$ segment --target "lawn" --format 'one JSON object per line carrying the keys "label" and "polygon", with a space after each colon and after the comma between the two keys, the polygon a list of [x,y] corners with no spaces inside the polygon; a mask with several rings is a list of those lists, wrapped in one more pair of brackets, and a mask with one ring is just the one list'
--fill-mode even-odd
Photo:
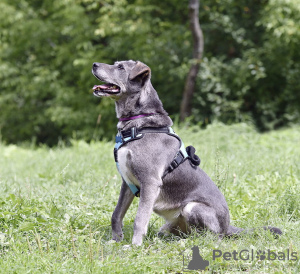
{"label": "lawn", "polygon": [[[111,241],[110,219],[118,198],[120,187],[120,177],[116,170],[113,158],[113,141],[88,143],[72,140],[72,146],[66,147],[62,142],[55,148],[6,145],[0,145],[0,273],[181,273],[191,258],[191,247],[197,245],[203,258],[209,261],[208,273],[300,273],[300,127],[296,127],[262,134],[256,132],[251,126],[244,124],[225,126],[221,124],[213,124],[203,131],[196,127],[175,129],[187,145],[194,145],[201,160],[201,166],[217,184],[227,199],[233,225],[245,228],[258,227],[269,225],[281,228],[284,234],[276,240],[268,231],[258,230],[255,234],[251,234],[235,239],[226,239],[220,240],[210,232],[199,233],[193,232],[190,236],[158,238],[157,233],[164,221],[156,215],[152,215],[147,235],[141,247],[130,246],[133,232],[133,224],[138,204],[138,198],[135,199],[124,219],[124,242],[116,243]],[[219,250],[223,253],[246,250],[251,254],[248,260],[236,259],[232,257],[220,257],[213,259],[213,250]],[[186,260],[183,267],[183,254]]]}

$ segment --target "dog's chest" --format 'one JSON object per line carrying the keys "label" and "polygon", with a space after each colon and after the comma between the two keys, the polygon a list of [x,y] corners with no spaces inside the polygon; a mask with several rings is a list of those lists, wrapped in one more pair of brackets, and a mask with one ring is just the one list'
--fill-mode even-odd
{"label": "dog's chest", "polygon": [[139,181],[137,180],[136,175],[135,177],[131,168],[132,165],[131,165],[133,158],[133,154],[132,150],[131,150],[126,147],[123,147],[118,150],[118,158],[119,170],[124,180],[127,182],[133,183],[135,185],[139,187],[140,185]]}

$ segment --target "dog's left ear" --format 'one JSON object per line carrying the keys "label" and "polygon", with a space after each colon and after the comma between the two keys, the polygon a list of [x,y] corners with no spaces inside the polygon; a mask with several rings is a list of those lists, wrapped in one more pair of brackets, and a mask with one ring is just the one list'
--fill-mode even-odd
{"label": "dog's left ear", "polygon": [[141,81],[143,85],[147,79],[150,78],[151,72],[150,68],[141,62],[138,61],[134,68],[131,71],[129,75],[129,80],[132,81]]}

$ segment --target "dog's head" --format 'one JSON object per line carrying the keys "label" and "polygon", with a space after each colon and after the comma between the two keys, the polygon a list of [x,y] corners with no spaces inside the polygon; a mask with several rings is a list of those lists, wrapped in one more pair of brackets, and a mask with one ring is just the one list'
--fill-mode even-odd
{"label": "dog's head", "polygon": [[98,97],[107,96],[111,97],[116,100],[120,98],[124,95],[130,95],[139,92],[150,78],[151,76],[151,71],[149,67],[139,61],[124,61],[116,62],[112,65],[101,63],[93,63],[92,73],[96,78],[104,83],[100,85],[96,85],[93,87],[94,95]]}

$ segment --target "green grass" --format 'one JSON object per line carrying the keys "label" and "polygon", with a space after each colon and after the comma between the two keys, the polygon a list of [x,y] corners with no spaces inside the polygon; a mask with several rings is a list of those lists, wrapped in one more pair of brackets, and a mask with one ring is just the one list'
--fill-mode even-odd
{"label": "green grass", "polygon": [[[186,257],[190,254],[189,248],[194,245],[198,245],[202,256],[210,262],[208,273],[300,273],[300,127],[260,134],[251,127],[244,124],[229,126],[214,124],[203,130],[193,128],[176,130],[187,145],[194,144],[201,159],[201,166],[219,186],[226,198],[230,209],[232,224],[243,228],[270,225],[280,227],[285,234],[276,240],[269,232],[261,231],[254,235],[246,235],[237,239],[225,239],[220,241],[212,234],[208,232],[200,234],[194,233],[187,237],[169,237],[162,239],[157,237],[158,228],[165,222],[153,213],[147,235],[142,246],[127,249],[123,246],[131,244],[133,225],[138,203],[136,197],[124,220],[124,228],[125,240],[121,243],[115,243],[111,241],[110,219],[118,198],[120,186],[120,179],[113,160],[113,142],[99,142],[88,144],[81,141],[74,141],[72,147],[59,146],[53,149],[43,147],[35,148],[0,145],[0,273],[181,273],[183,269],[181,252],[186,249]],[[212,261],[212,249],[228,251],[248,249],[279,252],[290,250],[298,253],[298,261],[274,260],[226,261],[222,257]]]}

